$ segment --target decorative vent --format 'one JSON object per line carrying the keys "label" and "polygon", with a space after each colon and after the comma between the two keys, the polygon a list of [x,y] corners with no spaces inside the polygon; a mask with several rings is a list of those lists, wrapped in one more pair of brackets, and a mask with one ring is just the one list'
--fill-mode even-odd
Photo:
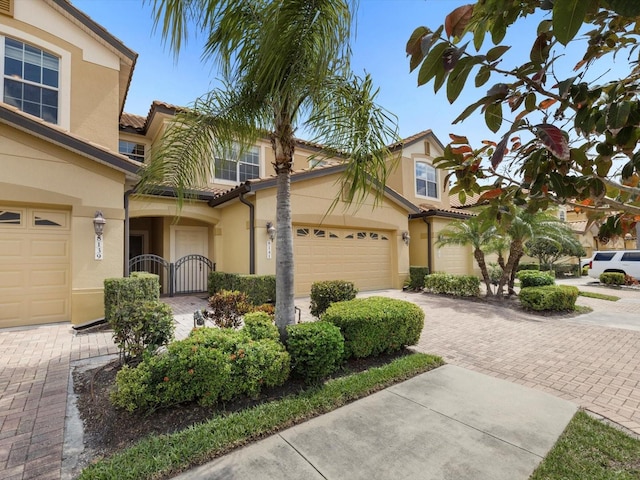
{"label": "decorative vent", "polygon": [[13,4],[14,0],[0,0],[0,14],[8,15],[9,16],[13,16]]}

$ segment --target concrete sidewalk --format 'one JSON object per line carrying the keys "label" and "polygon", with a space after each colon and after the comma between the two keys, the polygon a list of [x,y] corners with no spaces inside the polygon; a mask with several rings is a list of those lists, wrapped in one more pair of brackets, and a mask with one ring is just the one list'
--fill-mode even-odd
{"label": "concrete sidewalk", "polygon": [[545,393],[451,365],[446,365],[355,402],[332,412],[279,433],[182,474],[178,479],[279,480],[351,479],[382,480],[401,479],[512,480],[527,479],[556,441],[577,409],[576,405]]}

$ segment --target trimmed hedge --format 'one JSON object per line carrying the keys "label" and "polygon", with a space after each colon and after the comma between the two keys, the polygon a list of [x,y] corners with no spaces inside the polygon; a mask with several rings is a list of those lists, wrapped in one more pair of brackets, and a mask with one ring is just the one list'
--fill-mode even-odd
{"label": "trimmed hedge", "polygon": [[480,279],[472,275],[455,275],[444,273],[434,273],[426,276],[425,279],[424,291],[431,293],[442,294],[446,294],[465,297],[472,297],[480,295]]}
{"label": "trimmed hedge", "polygon": [[525,308],[537,311],[570,311],[574,310],[579,291],[577,287],[562,285],[545,285],[547,286],[529,287],[520,289],[519,298],[521,303]]}
{"label": "trimmed hedge", "polygon": [[123,367],[116,376],[117,389],[112,392],[111,399],[115,406],[131,411],[151,411],[155,408],[193,401],[206,405],[213,405],[220,400],[228,400],[240,395],[256,396],[262,388],[281,385],[288,379],[290,367],[290,357],[280,342],[267,339],[256,341],[241,331],[212,328],[199,328],[193,330],[188,338],[170,344],[166,353],[146,358],[135,368]]}
{"label": "trimmed hedge", "polygon": [[255,340],[270,339],[275,341],[279,341],[279,333],[278,329],[275,325],[272,316],[265,312],[259,311],[248,313],[243,317],[244,325],[243,330],[251,339]]}
{"label": "trimmed hedge", "polygon": [[534,287],[538,286],[553,285],[555,284],[555,276],[550,272],[545,272],[530,270],[524,270],[517,273],[517,277],[521,283],[521,288]]}
{"label": "trimmed hedge", "polygon": [[340,366],[344,357],[344,348],[345,342],[339,328],[331,323],[322,321],[287,326],[287,350],[291,357],[292,372],[304,379],[306,383],[317,383],[337,370]]}
{"label": "trimmed hedge", "polygon": [[339,327],[345,340],[345,358],[355,357],[359,358],[394,352],[408,345],[415,345],[419,340],[424,324],[424,313],[421,308],[411,302],[383,297],[370,297],[336,303],[330,306],[322,316],[322,320],[332,323]]}
{"label": "trimmed hedge", "polygon": [[157,301],[160,297],[160,285],[158,275],[141,272],[133,272],[130,277],[116,278],[109,278],[104,280],[104,296],[105,318],[106,322],[111,322],[119,309],[125,306],[128,302],[137,303],[148,301]]}
{"label": "trimmed hedge", "polygon": [[536,263],[520,263],[517,268],[517,272],[521,271],[532,270],[539,271],[540,269],[540,265]]}
{"label": "trimmed hedge", "polygon": [[353,282],[341,280],[333,280],[329,281],[324,281],[314,282],[311,287],[310,298],[311,298],[310,313],[314,316],[319,318],[327,309],[332,303],[351,300],[355,298],[358,292]]}
{"label": "trimmed hedge", "polygon": [[276,297],[275,275],[244,275],[214,271],[209,274],[208,281],[208,294],[212,296],[222,290],[239,291],[246,294],[249,302],[253,305],[261,305],[267,303],[274,302]]}
{"label": "trimmed hedge", "polygon": [[414,290],[418,291],[424,288],[425,282],[425,278],[429,273],[429,267],[423,266],[409,266],[409,273],[408,288]]}
{"label": "trimmed hedge", "polygon": [[606,285],[615,285],[619,286],[625,284],[625,276],[623,273],[615,272],[607,272],[600,274],[599,279],[600,282]]}

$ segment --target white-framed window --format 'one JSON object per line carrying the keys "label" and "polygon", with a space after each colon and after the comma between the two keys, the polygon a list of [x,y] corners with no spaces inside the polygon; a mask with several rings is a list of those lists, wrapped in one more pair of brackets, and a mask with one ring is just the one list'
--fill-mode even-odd
{"label": "white-framed window", "polygon": [[2,37],[2,94],[3,102],[13,106],[25,112],[38,117],[50,123],[59,124],[59,116],[60,58],[37,47],[10,37]]}
{"label": "white-framed window", "polygon": [[214,181],[218,180],[236,183],[241,183],[251,179],[260,178],[260,148],[256,145],[245,150],[241,156],[238,155],[238,148],[234,147],[232,151],[223,158],[216,157],[214,161]]}
{"label": "white-framed window", "polygon": [[145,157],[145,145],[134,142],[122,140],[119,140],[119,153],[127,156],[133,160],[144,163]]}
{"label": "white-framed window", "polygon": [[436,168],[426,162],[418,161],[415,164],[415,177],[416,195],[421,197],[438,198],[438,190],[437,173]]}

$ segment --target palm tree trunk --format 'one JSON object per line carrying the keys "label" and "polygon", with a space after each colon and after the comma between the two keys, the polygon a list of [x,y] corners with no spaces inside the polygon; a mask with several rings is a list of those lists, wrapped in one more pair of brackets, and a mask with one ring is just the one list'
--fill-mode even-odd
{"label": "palm tree trunk", "polygon": [[508,285],[508,293],[509,295],[513,295],[516,293],[514,288],[516,275],[517,273],[517,268],[519,264],[519,262],[523,255],[521,252],[520,254],[517,258],[512,267]]}
{"label": "palm tree trunk", "polygon": [[484,253],[481,249],[477,248],[478,249],[474,249],[474,256],[479,267],[481,271],[482,276],[485,283],[487,292],[486,295],[488,297],[493,295],[491,287],[491,283],[486,264],[485,260]]}
{"label": "palm tree trunk", "polygon": [[293,238],[291,212],[290,177],[290,168],[282,167],[277,170],[276,226],[277,230],[276,245],[276,293],[275,320],[282,340],[286,342],[286,326],[295,323],[294,284],[294,269]]}
{"label": "palm tree trunk", "polygon": [[523,242],[518,240],[512,240],[510,247],[509,256],[499,283],[496,295],[502,299],[504,292],[504,286],[508,284],[510,278],[513,270],[515,270],[517,263],[522,256],[524,251]]}

